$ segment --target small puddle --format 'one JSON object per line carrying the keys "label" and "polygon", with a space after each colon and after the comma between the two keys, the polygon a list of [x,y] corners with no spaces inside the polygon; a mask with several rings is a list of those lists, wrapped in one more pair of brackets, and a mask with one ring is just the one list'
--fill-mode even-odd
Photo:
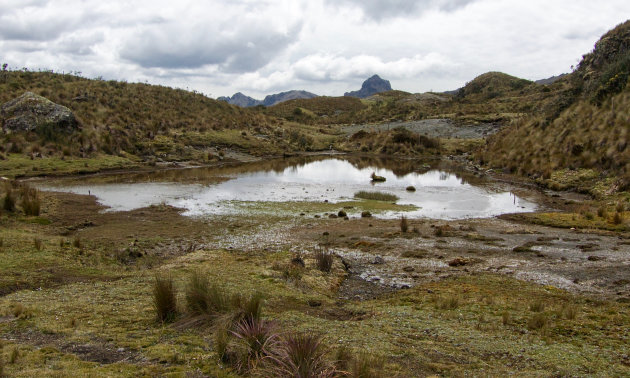
{"label": "small puddle", "polygon": [[[318,158],[295,161],[284,160],[247,164],[230,167],[186,169],[151,173],[118,175],[42,182],[38,186],[41,190],[59,191],[94,195],[102,205],[109,207],[108,211],[126,211],[163,203],[184,209],[184,215],[199,216],[227,214],[268,213],[295,215],[302,213],[312,214],[337,211],[344,206],[350,216],[359,216],[362,210],[369,210],[376,216],[382,218],[397,218],[403,214],[410,218],[456,219],[490,217],[506,213],[529,212],[536,210],[536,204],[474,176],[465,179],[463,174],[451,169],[426,165],[420,162],[371,160],[357,160],[338,158]],[[376,191],[395,195],[399,198],[396,202],[368,201],[355,198],[354,194],[359,191]],[[370,177],[373,172],[386,178],[385,182],[373,183]],[[405,189],[410,186],[416,187],[414,193]]]}

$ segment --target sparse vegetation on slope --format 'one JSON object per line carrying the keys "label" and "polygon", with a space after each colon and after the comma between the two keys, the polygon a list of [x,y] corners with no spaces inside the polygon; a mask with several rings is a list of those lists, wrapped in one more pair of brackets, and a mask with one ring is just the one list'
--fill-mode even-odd
{"label": "sparse vegetation on slope", "polygon": [[[244,109],[211,99],[199,93],[148,84],[98,80],[93,80],[71,75],[23,70],[4,72],[5,78],[0,84],[0,103],[5,103],[29,91],[47,98],[70,109],[79,123],[80,130],[70,134],[38,129],[34,131],[5,134],[0,144],[0,164],[10,166],[20,155],[36,160],[56,161],[77,158],[98,158],[105,155],[121,157],[127,160],[126,165],[136,162],[153,163],[160,161],[193,161],[201,163],[221,160],[223,149],[233,149],[256,155],[280,154],[288,151],[313,150],[327,148],[336,138],[332,135],[324,134],[314,127],[305,127],[248,109]],[[32,162],[30,166],[42,166],[41,170],[24,174],[52,173],[45,165]]]}
{"label": "sparse vegetation on slope", "polygon": [[[570,87],[549,103],[542,113],[535,113],[512,122],[511,126],[490,138],[487,148],[478,154],[479,159],[493,167],[507,169],[508,171],[538,178],[542,183],[553,184],[553,178],[563,172],[568,175],[586,170],[594,170],[589,183],[578,183],[595,194],[611,193],[628,189],[630,182],[630,151],[627,147],[630,140],[629,130],[630,120],[627,110],[630,106],[630,91],[627,84],[630,71],[630,20],[609,32],[597,43],[593,52],[585,55],[577,70],[566,79]],[[595,188],[601,180],[600,189]]]}

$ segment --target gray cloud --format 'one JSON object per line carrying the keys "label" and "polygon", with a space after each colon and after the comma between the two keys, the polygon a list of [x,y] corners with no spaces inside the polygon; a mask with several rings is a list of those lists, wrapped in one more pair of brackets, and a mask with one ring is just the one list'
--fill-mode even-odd
{"label": "gray cloud", "polygon": [[398,17],[414,15],[430,9],[435,9],[443,11],[453,11],[475,1],[476,0],[326,0],[329,4],[338,6],[341,5],[347,5],[359,7],[367,18],[377,21],[393,17]]}
{"label": "gray cloud", "polygon": [[158,27],[148,28],[131,37],[125,44],[120,53],[121,57],[145,67],[178,68],[196,68],[207,65],[219,65],[225,72],[251,72],[265,65],[298,37],[301,26],[299,24],[292,27],[286,32],[275,30],[269,25],[260,24],[238,25],[230,29],[227,25],[201,24],[190,26],[172,22]]}

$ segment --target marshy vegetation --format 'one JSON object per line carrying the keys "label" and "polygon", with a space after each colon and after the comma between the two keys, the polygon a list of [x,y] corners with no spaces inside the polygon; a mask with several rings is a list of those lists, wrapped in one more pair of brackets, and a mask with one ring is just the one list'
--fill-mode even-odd
{"label": "marshy vegetation", "polygon": [[370,191],[359,191],[354,194],[354,197],[357,198],[369,200],[382,201],[393,202],[398,201],[399,197],[393,194],[384,192]]}

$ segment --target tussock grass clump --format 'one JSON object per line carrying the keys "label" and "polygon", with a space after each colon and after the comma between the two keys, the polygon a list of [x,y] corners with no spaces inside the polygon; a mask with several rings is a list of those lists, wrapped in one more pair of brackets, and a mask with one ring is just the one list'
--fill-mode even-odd
{"label": "tussock grass clump", "polygon": [[24,187],[22,191],[22,195],[21,206],[26,216],[39,216],[41,208],[41,203],[38,192],[36,189]]}
{"label": "tussock grass clump", "polygon": [[78,237],[76,237],[73,239],[73,243],[72,243],[74,247],[80,249],[82,247],[82,243],[80,238]]}
{"label": "tussock grass clump", "polygon": [[321,247],[317,247],[314,254],[314,257],[316,261],[317,268],[321,271],[327,273],[331,271],[334,259],[333,260],[333,255],[327,248]]}
{"label": "tussock grass clump", "polygon": [[272,376],[283,377],[333,377],[335,373],[334,367],[326,358],[326,349],[323,344],[321,337],[303,333],[291,333],[282,338],[278,345],[276,352],[270,357],[272,364],[269,369]]}
{"label": "tussock grass clump", "polygon": [[444,297],[439,297],[436,302],[435,305],[436,309],[443,310],[450,310],[458,308],[460,304],[460,299],[456,296],[446,296]]}
{"label": "tussock grass clump", "polygon": [[530,330],[537,330],[545,328],[548,324],[549,320],[547,315],[544,313],[540,312],[535,314],[528,320],[527,325]]}
{"label": "tussock grass clump", "polygon": [[41,239],[39,238],[34,238],[33,242],[34,246],[37,251],[41,251],[43,246],[43,243]]}
{"label": "tussock grass clump", "polygon": [[617,212],[615,212],[614,216],[613,214],[612,222],[613,224],[618,225],[622,223],[623,223],[623,213]]}
{"label": "tussock grass clump", "polygon": [[351,366],[351,377],[372,378],[377,378],[384,377],[384,361],[382,358],[365,353],[361,353],[354,360]]}
{"label": "tussock grass clump", "polygon": [[169,276],[161,277],[163,276],[156,276],[153,285],[153,304],[158,320],[162,322],[171,322],[176,318],[178,313],[177,306],[177,297],[172,278]]}
{"label": "tussock grass clump", "polygon": [[[254,369],[274,352],[278,339],[275,323],[259,319],[244,319],[235,324],[235,329],[231,332],[237,341],[236,346],[236,369],[240,372],[244,373]],[[229,344],[223,344],[226,342],[220,341],[223,345],[218,346],[228,350]],[[226,356],[226,351],[223,351],[222,356]]]}
{"label": "tussock grass clump", "polygon": [[511,317],[509,312],[508,311],[503,311],[501,314],[502,322],[503,326],[508,325],[511,323]]}
{"label": "tussock grass clump", "polygon": [[400,198],[395,195],[389,193],[370,191],[359,191],[354,194],[354,197],[368,200],[387,201],[389,202],[396,201]]}
{"label": "tussock grass clump", "polygon": [[237,294],[232,296],[231,302],[233,306],[233,315],[232,317],[233,321],[252,320],[257,321],[261,319],[264,300],[264,297],[261,293],[257,292],[250,295],[252,296],[247,297]]}
{"label": "tussock grass clump", "polygon": [[16,203],[15,197],[11,188],[7,188],[7,190],[3,199],[3,210],[9,212],[14,212],[15,210],[15,201]]}
{"label": "tussock grass clump", "polygon": [[400,224],[400,228],[402,233],[406,233],[407,232],[409,227],[407,219],[405,216],[401,216]]}
{"label": "tussock grass clump", "polygon": [[189,313],[193,315],[207,315],[213,317],[219,314],[228,312],[230,309],[230,297],[223,288],[215,284],[211,283],[208,277],[197,270],[189,278],[185,293],[186,307]]}
{"label": "tussock grass clump", "polygon": [[31,310],[20,303],[14,303],[10,306],[9,310],[9,314],[13,315],[15,318],[22,319],[27,319],[31,318],[33,314]]}
{"label": "tussock grass clump", "polygon": [[529,304],[529,310],[533,312],[541,312],[545,310],[545,303],[541,301],[536,301]]}
{"label": "tussock grass clump", "polygon": [[572,305],[564,304],[566,305],[563,305],[560,311],[560,315],[566,319],[569,320],[575,320],[577,316],[578,312],[578,308],[576,306]]}
{"label": "tussock grass clump", "polygon": [[15,364],[20,355],[18,347],[13,347],[9,356],[9,358],[8,362],[11,364]]}

